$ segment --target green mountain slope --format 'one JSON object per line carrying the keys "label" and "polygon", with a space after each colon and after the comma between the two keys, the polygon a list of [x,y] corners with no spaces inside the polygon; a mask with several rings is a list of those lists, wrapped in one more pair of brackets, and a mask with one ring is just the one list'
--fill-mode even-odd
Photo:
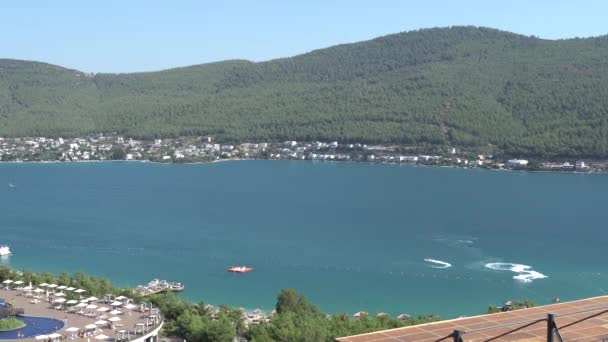
{"label": "green mountain slope", "polygon": [[71,136],[97,132],[116,132],[135,137],[148,137],[211,134],[228,141],[297,140],[331,140],[375,143],[423,144],[474,148],[492,146],[514,155],[608,156],[608,37],[551,41],[486,28],[455,27],[399,33],[359,43],[336,46],[293,57],[265,62],[229,61],[147,73],[90,75],[46,64],[11,60],[0,60],[0,136]]}

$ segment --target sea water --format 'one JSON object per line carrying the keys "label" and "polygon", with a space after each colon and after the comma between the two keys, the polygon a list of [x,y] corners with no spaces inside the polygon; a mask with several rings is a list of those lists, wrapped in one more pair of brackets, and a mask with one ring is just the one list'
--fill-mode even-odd
{"label": "sea water", "polygon": [[[328,312],[433,313],[445,318],[483,313],[488,305],[528,297],[543,305],[556,297],[567,300],[608,294],[608,270],[606,266],[608,175],[509,172],[388,165],[275,161],[246,161],[190,165],[139,163],[0,164],[0,244],[9,244],[14,254],[0,261],[15,268],[49,272],[80,271],[105,277],[122,286],[135,286],[156,278],[179,281],[187,285],[182,297],[195,301],[272,310],[278,290],[294,287]],[[231,274],[225,269],[239,264],[255,268],[249,274]]]}

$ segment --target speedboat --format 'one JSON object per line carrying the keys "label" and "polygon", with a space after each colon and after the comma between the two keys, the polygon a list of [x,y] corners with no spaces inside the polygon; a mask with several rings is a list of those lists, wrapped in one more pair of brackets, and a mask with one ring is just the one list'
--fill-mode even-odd
{"label": "speedboat", "polygon": [[245,273],[249,272],[253,270],[254,269],[249,267],[243,266],[236,266],[228,269],[228,272],[239,273]]}
{"label": "speedboat", "polygon": [[2,245],[1,247],[0,245],[0,256],[4,256],[7,255],[12,254],[9,247],[7,246]]}

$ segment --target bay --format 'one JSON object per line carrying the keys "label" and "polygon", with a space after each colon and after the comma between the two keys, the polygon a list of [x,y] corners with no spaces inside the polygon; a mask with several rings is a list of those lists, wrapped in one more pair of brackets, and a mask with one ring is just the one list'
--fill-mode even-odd
{"label": "bay", "polygon": [[[528,297],[540,304],[550,303],[555,296],[565,300],[608,294],[608,272],[605,261],[608,179],[605,175],[532,173],[385,165],[275,161],[243,161],[207,164],[175,165],[146,163],[0,164],[0,244],[9,244],[15,254],[0,261],[19,269],[55,272],[85,272],[105,277],[122,286],[142,285],[153,277],[184,282],[187,290],[179,296],[195,301],[271,310],[278,290],[292,286],[328,312],[435,313],[445,318],[483,313],[489,304]],[[249,274],[230,274],[225,269],[239,264],[255,268]]]}

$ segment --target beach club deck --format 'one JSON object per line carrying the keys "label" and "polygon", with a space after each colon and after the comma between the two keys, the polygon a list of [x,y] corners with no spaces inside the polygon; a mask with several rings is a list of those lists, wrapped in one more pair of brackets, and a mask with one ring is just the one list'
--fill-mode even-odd
{"label": "beach club deck", "polygon": [[[84,290],[77,292],[82,299],[67,300],[65,293],[70,291],[68,287],[49,284],[42,287],[20,286],[3,284],[0,290],[0,298],[9,303],[16,309],[23,309],[22,316],[50,318],[63,322],[63,326],[56,331],[24,338],[18,338],[19,341],[44,341],[51,342],[69,340],[84,342],[91,341],[117,341],[156,342],[163,323],[162,317],[157,309],[149,308],[142,309],[141,305],[133,304],[127,297],[106,298],[102,299],[84,296]],[[2,338],[8,341],[17,340]],[[70,288],[74,292],[78,289]]]}
{"label": "beach club deck", "polygon": [[529,342],[552,341],[608,341],[608,296],[603,296],[556,304],[500,313],[463,318],[388,330],[347,337],[337,338],[338,342],[408,342],[412,341],[427,342],[467,342],[524,341]]}

